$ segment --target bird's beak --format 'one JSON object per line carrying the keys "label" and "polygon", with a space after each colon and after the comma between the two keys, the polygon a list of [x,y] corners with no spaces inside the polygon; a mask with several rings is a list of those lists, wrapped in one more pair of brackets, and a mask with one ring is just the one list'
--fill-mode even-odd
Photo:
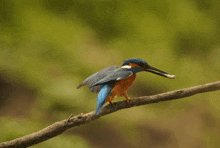
{"label": "bird's beak", "polygon": [[158,75],[173,79],[177,76],[173,75],[171,75],[163,71],[158,69],[151,66],[149,67],[147,68],[149,69],[144,69],[144,70]]}

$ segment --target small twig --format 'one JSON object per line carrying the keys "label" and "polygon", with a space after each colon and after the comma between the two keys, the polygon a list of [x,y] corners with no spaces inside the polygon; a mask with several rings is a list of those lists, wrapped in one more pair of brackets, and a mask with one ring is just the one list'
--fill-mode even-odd
{"label": "small twig", "polygon": [[67,122],[70,122],[71,117],[73,117],[73,114],[71,114],[68,119]]}
{"label": "small twig", "polygon": [[157,103],[161,101],[166,101],[171,100],[178,99],[191,96],[196,94],[201,93],[218,90],[220,89],[220,81],[216,81],[218,82],[215,82],[188,88],[164,93],[150,96],[144,96],[135,98],[130,100],[129,103],[126,103],[126,100],[118,102],[116,102],[112,105],[106,105],[98,116],[95,115],[93,111],[89,113],[85,114],[82,113],[76,116],[70,115],[69,118],[55,123],[39,131],[23,137],[19,138],[6,142],[0,143],[0,148],[7,148],[22,147],[26,147],[42,142],[58,135],[62,133],[68,129],[75,126],[79,126],[101,117],[102,116],[112,113],[121,109],[129,108],[132,107],[142,105],[153,103]]}

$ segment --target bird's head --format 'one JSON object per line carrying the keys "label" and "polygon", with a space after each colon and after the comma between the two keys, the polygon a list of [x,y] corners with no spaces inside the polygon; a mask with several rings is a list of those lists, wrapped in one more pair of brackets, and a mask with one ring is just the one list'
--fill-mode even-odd
{"label": "bird's head", "polygon": [[158,69],[151,66],[145,61],[141,59],[137,58],[129,58],[131,59],[127,59],[122,63],[121,68],[124,68],[130,70],[134,73],[141,72],[141,71],[145,71],[149,72],[162,76],[169,78],[173,78],[171,79],[175,78],[175,75],[171,75],[163,71]]}

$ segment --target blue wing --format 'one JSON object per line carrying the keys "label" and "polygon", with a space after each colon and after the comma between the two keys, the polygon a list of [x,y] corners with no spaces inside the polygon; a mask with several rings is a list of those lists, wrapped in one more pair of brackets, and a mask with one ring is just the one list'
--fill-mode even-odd
{"label": "blue wing", "polygon": [[103,85],[107,83],[110,83],[120,80],[127,78],[133,74],[133,72],[123,68],[118,68],[120,69],[117,69],[112,73],[100,80],[92,85],[92,86]]}
{"label": "blue wing", "polygon": [[98,93],[101,89],[104,86],[102,85],[98,85],[94,86],[94,84],[110,74],[114,72],[117,68],[117,66],[110,66],[112,67],[108,67],[104,69],[103,69],[100,71],[92,75],[86,79],[80,84],[77,87],[77,89],[85,85],[89,85],[88,86],[91,92],[96,93]]}
{"label": "blue wing", "polygon": [[97,107],[95,113],[97,115],[100,113],[105,103],[106,98],[110,95],[112,89],[114,88],[115,84],[113,83],[108,83],[110,84],[105,84],[101,89],[98,95],[97,100]]}

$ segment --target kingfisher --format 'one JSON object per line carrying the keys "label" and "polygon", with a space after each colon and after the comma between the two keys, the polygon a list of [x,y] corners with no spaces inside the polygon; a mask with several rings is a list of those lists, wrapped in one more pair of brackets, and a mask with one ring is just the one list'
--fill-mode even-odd
{"label": "kingfisher", "polygon": [[124,61],[120,67],[121,68],[117,68],[117,66],[111,66],[101,70],[98,72],[90,76],[77,86],[77,89],[87,84],[89,88],[92,93],[98,93],[97,100],[97,105],[95,113],[95,115],[98,115],[101,111],[106,101],[112,104],[113,104],[112,100],[117,96],[125,97],[128,103],[130,99],[127,94],[127,91],[131,86],[135,80],[136,76],[136,73],[144,71],[153,73],[164,77],[171,78],[171,79],[175,78],[175,75],[171,75],[163,71],[158,69],[151,66],[144,60],[137,58],[132,58],[124,60]]}

